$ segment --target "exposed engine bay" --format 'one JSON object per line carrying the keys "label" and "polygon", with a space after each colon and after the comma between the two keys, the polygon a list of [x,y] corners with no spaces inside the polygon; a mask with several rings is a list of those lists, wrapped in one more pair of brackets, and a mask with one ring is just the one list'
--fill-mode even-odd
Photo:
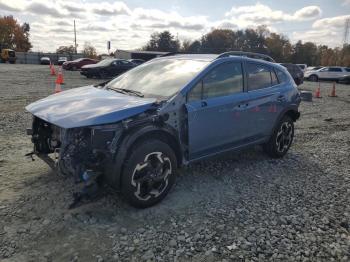
{"label": "exposed engine bay", "polygon": [[82,194],[89,192],[89,188],[97,189],[97,182],[101,181],[104,165],[106,159],[111,159],[111,155],[115,153],[118,140],[122,132],[121,124],[66,129],[56,126],[34,116],[31,133],[34,146],[33,152],[27,155],[31,156],[36,155],[47,163],[51,168],[64,175],[73,175],[76,183],[84,182],[85,186],[82,193],[78,193],[74,194],[75,202],[82,199]]}

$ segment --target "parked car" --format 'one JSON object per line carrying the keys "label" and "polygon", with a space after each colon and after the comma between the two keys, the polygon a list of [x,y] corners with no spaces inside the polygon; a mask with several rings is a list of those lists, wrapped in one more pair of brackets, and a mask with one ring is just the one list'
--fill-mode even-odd
{"label": "parked car", "polygon": [[40,60],[40,64],[43,65],[49,65],[51,61],[49,57],[41,57]]}
{"label": "parked car", "polygon": [[337,81],[341,78],[346,76],[350,74],[349,68],[343,67],[332,66],[330,67],[322,67],[321,69],[308,71],[304,74],[307,79],[311,81],[326,80],[333,81]]}
{"label": "parked car", "polygon": [[[346,75],[348,76],[343,77],[338,80],[339,83],[344,84],[350,84],[350,75]],[[350,68],[347,69],[350,71]]]}
{"label": "parked car", "polygon": [[114,77],[127,71],[132,68],[136,66],[137,65],[126,60],[120,59],[105,59],[96,64],[92,64],[86,65],[81,68],[81,70],[80,74],[85,76],[88,78],[94,77],[101,78],[107,78]]}
{"label": "parked car", "polygon": [[59,57],[58,59],[58,63],[56,64],[60,65],[64,65],[62,64],[68,61],[68,58],[66,57]]}
{"label": "parked car", "polygon": [[[36,154],[52,167],[58,167],[59,173],[72,174],[90,184],[96,179],[103,180],[113,187],[121,191],[125,199],[133,206],[144,208],[156,204],[165,197],[174,183],[177,168],[214,155],[255,145],[262,145],[267,154],[275,158],[283,157],[291,146],[294,134],[294,123],[299,117],[298,109],[301,99],[294,81],[286,69],[278,64],[245,57],[233,56],[225,53],[220,55],[179,55],[157,58],[134,68],[109,82],[98,85],[71,89],[34,102],[25,108],[34,116],[32,128],[28,130],[34,144],[34,151],[30,154]],[[49,154],[56,152],[57,165]]]}
{"label": "parked car", "polygon": [[304,72],[305,72],[307,68],[307,65],[305,64],[295,64]]}
{"label": "parked car", "polygon": [[286,67],[289,73],[290,73],[294,80],[297,85],[301,85],[303,83],[304,75],[303,71],[301,70],[300,66],[294,64],[288,63],[281,63],[282,66]]}
{"label": "parked car", "polygon": [[127,60],[137,65],[138,65],[142,64],[146,61],[142,59],[129,59],[131,60]]}
{"label": "parked car", "polygon": [[307,66],[306,71],[313,71],[311,70],[315,71],[319,69],[323,68],[323,66],[310,66],[312,67],[308,67]]}
{"label": "parked car", "polygon": [[64,63],[63,62],[62,68],[66,70],[71,70],[75,71],[76,70],[80,70],[82,66],[88,65],[91,64],[95,64],[100,61],[97,60],[88,58],[80,58],[72,61],[68,61]]}

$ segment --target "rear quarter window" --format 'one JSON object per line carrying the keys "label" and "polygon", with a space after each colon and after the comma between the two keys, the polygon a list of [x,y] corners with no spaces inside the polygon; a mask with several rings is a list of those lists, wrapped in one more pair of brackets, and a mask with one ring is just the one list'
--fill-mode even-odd
{"label": "rear quarter window", "polygon": [[288,81],[288,77],[282,70],[276,69],[277,76],[279,83],[284,83]]}

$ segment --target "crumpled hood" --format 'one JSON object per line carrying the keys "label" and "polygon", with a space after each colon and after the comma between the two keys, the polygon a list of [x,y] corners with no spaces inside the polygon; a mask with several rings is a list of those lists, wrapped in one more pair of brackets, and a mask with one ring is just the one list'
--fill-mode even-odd
{"label": "crumpled hood", "polygon": [[143,98],[121,94],[112,90],[101,89],[90,86],[85,87],[76,88],[46,97],[27,106],[26,110],[38,117],[48,122],[63,128],[70,128],[106,124],[113,123],[138,114],[143,112],[151,107],[156,100],[155,98]]}

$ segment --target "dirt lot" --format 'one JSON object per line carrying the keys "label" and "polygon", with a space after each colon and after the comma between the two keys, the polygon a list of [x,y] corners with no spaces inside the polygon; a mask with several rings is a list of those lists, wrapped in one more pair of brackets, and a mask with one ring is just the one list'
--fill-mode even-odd
{"label": "dirt lot", "polygon": [[[32,161],[23,156],[32,150],[30,139],[24,133],[31,120],[30,115],[24,112],[24,105],[53,93],[53,78],[49,76],[48,66],[18,65],[0,65],[0,261],[7,261],[267,261],[350,261],[350,86],[337,85],[337,98],[327,97],[331,84],[321,83],[322,98],[309,103],[304,101],[301,106],[301,120],[296,123],[295,141],[287,156],[280,160],[273,160],[264,155],[259,147],[219,157],[209,161],[200,162],[181,170],[175,187],[161,204],[145,210],[137,210],[125,204],[116,193],[108,192],[99,200],[72,210],[66,209],[72,200],[72,193],[75,187],[71,178],[60,177],[52,173],[40,160]],[[98,82],[81,77],[78,72],[65,72],[65,89]],[[305,83],[303,89],[314,90],[316,85],[312,83]]]}

